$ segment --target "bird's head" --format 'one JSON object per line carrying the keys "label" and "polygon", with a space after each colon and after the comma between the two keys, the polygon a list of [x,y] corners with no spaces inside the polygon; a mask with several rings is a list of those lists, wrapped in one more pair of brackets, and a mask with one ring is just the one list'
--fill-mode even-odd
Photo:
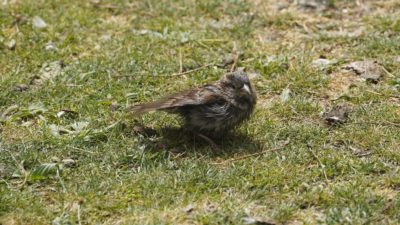
{"label": "bird's head", "polygon": [[255,103],[256,99],[256,94],[254,88],[251,83],[246,73],[245,72],[240,70],[241,71],[237,71],[229,73],[228,73],[221,79],[221,83],[227,88],[228,88],[233,95],[236,100],[241,102],[242,101],[250,101],[250,103]]}

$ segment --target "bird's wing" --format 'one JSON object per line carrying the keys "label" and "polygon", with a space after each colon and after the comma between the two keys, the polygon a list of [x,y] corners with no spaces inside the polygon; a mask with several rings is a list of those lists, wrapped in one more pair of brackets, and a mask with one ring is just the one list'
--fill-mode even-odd
{"label": "bird's wing", "polygon": [[162,110],[173,109],[179,107],[191,105],[195,105],[208,104],[221,100],[221,96],[217,88],[211,85],[207,85],[202,87],[185,91],[179,92],[171,95],[167,97],[153,102],[135,105],[131,106],[128,110],[135,113],[143,113],[155,110]]}

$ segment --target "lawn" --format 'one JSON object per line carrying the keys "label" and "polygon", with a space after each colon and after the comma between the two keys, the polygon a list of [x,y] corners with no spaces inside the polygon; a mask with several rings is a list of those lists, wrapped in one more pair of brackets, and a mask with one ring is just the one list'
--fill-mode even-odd
{"label": "lawn", "polygon": [[[400,2],[396,0],[299,0],[295,1],[263,0],[131,0],[104,1],[30,0],[1,0],[0,5],[0,224],[303,224],[400,224]],[[163,112],[154,112],[139,116],[130,115],[125,108],[132,104],[152,101],[173,92],[215,81],[231,68],[245,67],[258,93],[257,107],[251,119],[218,143],[221,149],[216,150],[203,141],[179,131],[180,118]]]}

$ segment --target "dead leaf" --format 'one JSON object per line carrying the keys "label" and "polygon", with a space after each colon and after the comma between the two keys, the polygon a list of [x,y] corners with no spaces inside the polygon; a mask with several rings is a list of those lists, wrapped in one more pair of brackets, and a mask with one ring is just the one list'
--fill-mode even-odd
{"label": "dead leaf", "polygon": [[2,112],[0,117],[0,121],[4,121],[6,120],[19,109],[19,106],[15,104],[10,106]]}
{"label": "dead leaf", "polygon": [[45,50],[50,51],[54,51],[58,50],[52,42],[48,42],[45,46]]}
{"label": "dead leaf", "polygon": [[331,5],[330,1],[326,0],[295,0],[295,3],[298,7],[299,8],[303,10],[324,11],[330,7],[331,7]]}
{"label": "dead leaf", "polygon": [[358,148],[350,145],[350,146],[347,147],[353,152],[351,153],[358,157],[362,157],[367,156],[373,154],[373,152],[372,151],[364,150]]}
{"label": "dead leaf", "polygon": [[322,35],[323,34],[331,38],[356,38],[361,36],[364,35],[365,31],[365,28],[361,27],[357,27],[359,28],[352,30],[344,29],[329,31],[322,31]]}
{"label": "dead leaf", "polygon": [[80,122],[75,122],[66,126],[58,126],[54,124],[50,124],[49,127],[51,134],[58,137],[65,134],[76,135],[86,130],[86,129],[89,124],[89,122],[85,121],[78,121]]}
{"label": "dead leaf", "polygon": [[344,66],[343,65],[343,69],[352,71],[367,81],[369,81],[373,83],[378,83],[378,82],[383,76],[385,72],[385,71],[382,66],[377,63],[377,61],[373,60],[366,60],[364,61],[358,61],[350,63]]}
{"label": "dead leaf", "polygon": [[48,63],[44,63],[41,68],[38,75],[34,76],[29,84],[39,86],[37,85],[42,85],[45,81],[50,80],[62,74],[62,71],[65,66],[64,62],[62,61],[53,61],[55,62]]}
{"label": "dead leaf", "polygon": [[184,208],[183,211],[186,213],[190,213],[194,210],[194,206],[191,204],[190,204]]}
{"label": "dead leaf", "polygon": [[324,70],[329,67],[329,66],[333,64],[333,61],[323,58],[318,58],[320,59],[317,59],[311,62],[311,66],[320,70]]}
{"label": "dead leaf", "polygon": [[29,86],[25,84],[19,84],[15,86],[14,90],[17,91],[21,92],[26,91],[29,89]]}
{"label": "dead leaf", "polygon": [[287,102],[290,98],[290,96],[291,92],[290,89],[286,88],[281,92],[280,98],[282,103],[283,102]]}
{"label": "dead leaf", "polygon": [[22,25],[26,23],[27,23],[28,19],[25,15],[21,14],[12,14],[12,15],[14,18],[13,25]]}
{"label": "dead leaf", "polygon": [[46,22],[41,18],[37,16],[35,16],[34,18],[33,16],[32,23],[32,24],[35,28],[42,29],[46,28],[47,26]]}
{"label": "dead leaf", "polygon": [[61,111],[57,112],[57,117],[60,118],[64,117],[69,118],[76,118],[78,116],[78,112],[72,110],[62,109],[64,110],[59,110]]}
{"label": "dead leaf", "polygon": [[68,213],[63,213],[61,216],[57,217],[54,219],[53,219],[51,224],[53,225],[57,225],[70,224],[72,223]]}
{"label": "dead leaf", "polygon": [[325,121],[330,125],[334,125],[341,124],[346,122],[351,109],[350,108],[349,106],[345,105],[336,105],[330,110],[324,113],[323,114],[322,116]]}
{"label": "dead leaf", "polygon": [[76,161],[72,159],[68,158],[69,159],[63,159],[62,162],[66,167],[74,167],[76,165]]}
{"label": "dead leaf", "polygon": [[205,24],[212,28],[217,30],[224,29],[229,29],[233,28],[234,25],[231,20],[225,17],[220,18],[222,19],[218,19],[220,20],[211,19],[207,21],[203,21],[205,22],[201,24]]}
{"label": "dead leaf", "polygon": [[162,33],[155,31],[144,29],[139,30],[133,29],[132,32],[136,35],[147,35],[151,37],[159,38],[163,38],[164,37]]}
{"label": "dead leaf", "polygon": [[330,100],[331,99],[336,99],[340,98],[340,96],[346,95],[351,87],[356,83],[361,81],[363,80],[359,77],[354,75],[351,71],[339,71],[332,74],[330,74],[329,79],[328,88],[326,93]]}
{"label": "dead leaf", "polygon": [[70,124],[71,129],[76,132],[78,133],[84,130],[84,129],[88,127],[89,123],[88,121],[80,121],[78,122],[77,122]]}
{"label": "dead leaf", "polygon": [[205,211],[209,213],[214,212],[218,209],[218,205],[216,203],[208,201],[206,201],[205,203],[204,201],[203,207]]}
{"label": "dead leaf", "polygon": [[16,41],[13,39],[10,40],[10,41],[6,43],[6,47],[10,50],[15,50],[16,46]]}
{"label": "dead leaf", "polygon": [[60,136],[64,134],[66,134],[73,133],[71,131],[61,126],[58,126],[54,124],[50,124],[49,127],[51,134],[55,136]]}
{"label": "dead leaf", "polygon": [[43,103],[39,102],[37,103],[32,103],[32,104],[28,106],[28,111],[32,114],[36,114],[45,112],[48,110],[45,107]]}
{"label": "dead leaf", "polygon": [[51,161],[54,163],[59,163],[61,161],[58,157],[54,156],[52,158],[51,156]]}

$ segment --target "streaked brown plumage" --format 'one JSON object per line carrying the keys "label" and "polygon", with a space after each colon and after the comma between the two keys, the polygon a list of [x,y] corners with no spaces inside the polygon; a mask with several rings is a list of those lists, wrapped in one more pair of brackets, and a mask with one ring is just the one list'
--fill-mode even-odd
{"label": "streaked brown plumage", "polygon": [[194,132],[203,134],[212,137],[218,137],[222,136],[227,132],[240,124],[244,121],[249,118],[254,109],[256,102],[256,93],[246,73],[242,71],[233,72],[225,74],[220,80],[213,84],[209,84],[196,88],[176,93],[160,100],[148,103],[131,106],[129,110],[135,113],[143,113],[155,110],[161,110],[172,113],[176,113],[183,117],[185,127]]}

